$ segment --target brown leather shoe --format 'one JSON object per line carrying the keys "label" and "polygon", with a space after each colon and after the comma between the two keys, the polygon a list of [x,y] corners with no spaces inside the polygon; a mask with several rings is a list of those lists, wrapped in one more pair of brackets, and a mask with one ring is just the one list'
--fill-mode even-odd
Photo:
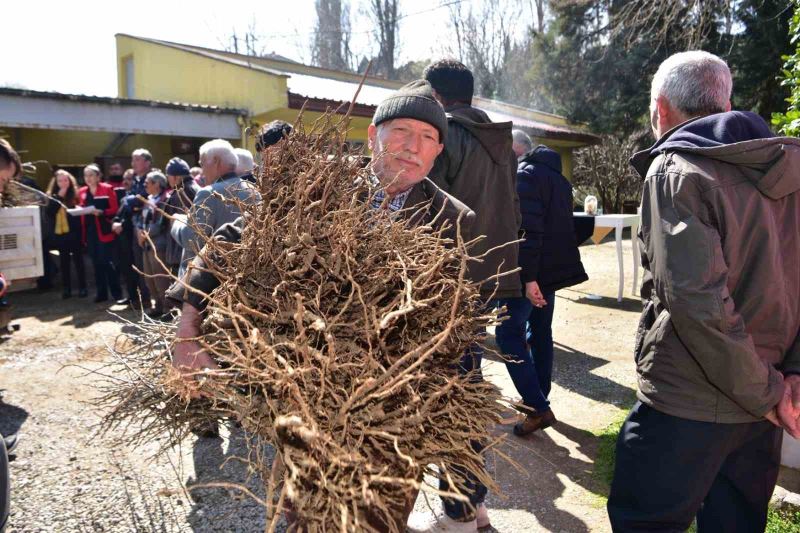
{"label": "brown leather shoe", "polygon": [[534,432],[540,430],[550,427],[557,422],[557,421],[551,409],[544,412],[531,413],[527,415],[524,421],[514,426],[513,433],[518,436],[524,436]]}

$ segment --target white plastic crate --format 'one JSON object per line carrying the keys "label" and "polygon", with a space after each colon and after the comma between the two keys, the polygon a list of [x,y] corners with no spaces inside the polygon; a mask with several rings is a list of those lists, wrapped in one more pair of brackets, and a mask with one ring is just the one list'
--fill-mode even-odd
{"label": "white plastic crate", "polygon": [[36,278],[43,275],[42,238],[41,230],[40,207],[36,206],[0,208],[0,270],[9,281]]}

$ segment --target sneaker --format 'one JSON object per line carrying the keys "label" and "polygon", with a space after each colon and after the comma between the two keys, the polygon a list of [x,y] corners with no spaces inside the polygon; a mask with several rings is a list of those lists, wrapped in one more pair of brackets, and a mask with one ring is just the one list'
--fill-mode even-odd
{"label": "sneaker", "polygon": [[534,432],[540,430],[550,427],[557,422],[557,421],[551,409],[547,411],[532,413],[527,415],[524,421],[514,426],[513,433],[518,436],[524,436]]}
{"label": "sneaker", "polygon": [[433,514],[413,512],[410,516],[407,523],[407,531],[411,533],[474,533],[478,531],[477,520],[473,519],[465,522],[461,522],[447,516],[444,512],[440,511],[439,513]]}
{"label": "sneaker", "polygon": [[488,515],[488,511],[484,503],[477,504],[476,513],[476,523],[477,529],[482,530],[490,528],[491,526],[490,520]]}
{"label": "sneaker", "polygon": [[121,298],[123,299],[119,299],[114,303],[117,305],[129,305],[131,302],[132,301],[128,298]]}
{"label": "sneaker", "polygon": [[5,444],[6,450],[7,455],[13,455],[19,441],[18,434],[14,434],[3,438]]}

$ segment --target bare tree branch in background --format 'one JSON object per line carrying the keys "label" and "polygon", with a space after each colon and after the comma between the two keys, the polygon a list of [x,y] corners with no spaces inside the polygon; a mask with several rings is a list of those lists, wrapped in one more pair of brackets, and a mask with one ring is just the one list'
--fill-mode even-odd
{"label": "bare tree branch in background", "polygon": [[337,70],[352,70],[353,55],[350,46],[350,21],[349,6],[346,0],[316,0],[317,23],[314,30],[312,42],[312,63],[317,66]]}
{"label": "bare tree branch in background", "polygon": [[389,79],[396,79],[397,75],[396,63],[399,50],[399,0],[369,0],[368,7],[368,14],[375,26],[374,34],[378,45],[378,51],[377,58],[374,62],[374,75],[383,76]]}
{"label": "bare tree branch in background", "polygon": [[[536,32],[541,35],[544,31],[545,27],[545,16],[546,8],[548,1],[546,0],[531,0],[531,11],[536,13]],[[533,27],[533,24],[530,25]]]}
{"label": "bare tree branch in background", "polygon": [[516,24],[520,19],[521,11],[519,0],[500,0],[496,1],[484,1],[466,6],[460,3],[450,6],[450,20],[455,36],[455,48],[449,51],[454,54],[471,69],[475,78],[476,94],[487,97],[495,97],[505,82],[506,74],[505,67],[510,57],[514,43]]}
{"label": "bare tree branch in background", "polygon": [[257,33],[257,26],[254,16],[244,34],[240,34],[234,29],[228,39],[227,43],[224,43],[224,49],[230,52],[239,53],[251,56],[262,56],[266,54],[265,38]]}
{"label": "bare tree branch in background", "polygon": [[[603,1],[593,3],[596,10],[596,31],[598,35],[606,35],[611,40],[621,36],[620,44],[627,49],[634,47],[641,41],[646,41],[661,47],[669,42],[677,43],[687,49],[698,48],[717,26],[718,20],[724,20],[727,28],[731,29],[737,0],[677,0],[663,1],[641,0],[630,0],[622,3]],[[556,5],[585,5],[593,0],[553,0]],[[675,31],[675,27],[681,27],[680,33]]]}

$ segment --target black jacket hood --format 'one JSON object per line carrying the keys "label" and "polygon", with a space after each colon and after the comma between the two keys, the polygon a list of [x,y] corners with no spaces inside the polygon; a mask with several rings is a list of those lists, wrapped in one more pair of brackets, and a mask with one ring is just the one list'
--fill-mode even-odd
{"label": "black jacket hood", "polygon": [[519,165],[532,164],[540,164],[545,165],[556,172],[560,174],[562,173],[562,164],[560,155],[558,153],[544,145],[538,145],[530,151],[522,155],[519,160]]}

